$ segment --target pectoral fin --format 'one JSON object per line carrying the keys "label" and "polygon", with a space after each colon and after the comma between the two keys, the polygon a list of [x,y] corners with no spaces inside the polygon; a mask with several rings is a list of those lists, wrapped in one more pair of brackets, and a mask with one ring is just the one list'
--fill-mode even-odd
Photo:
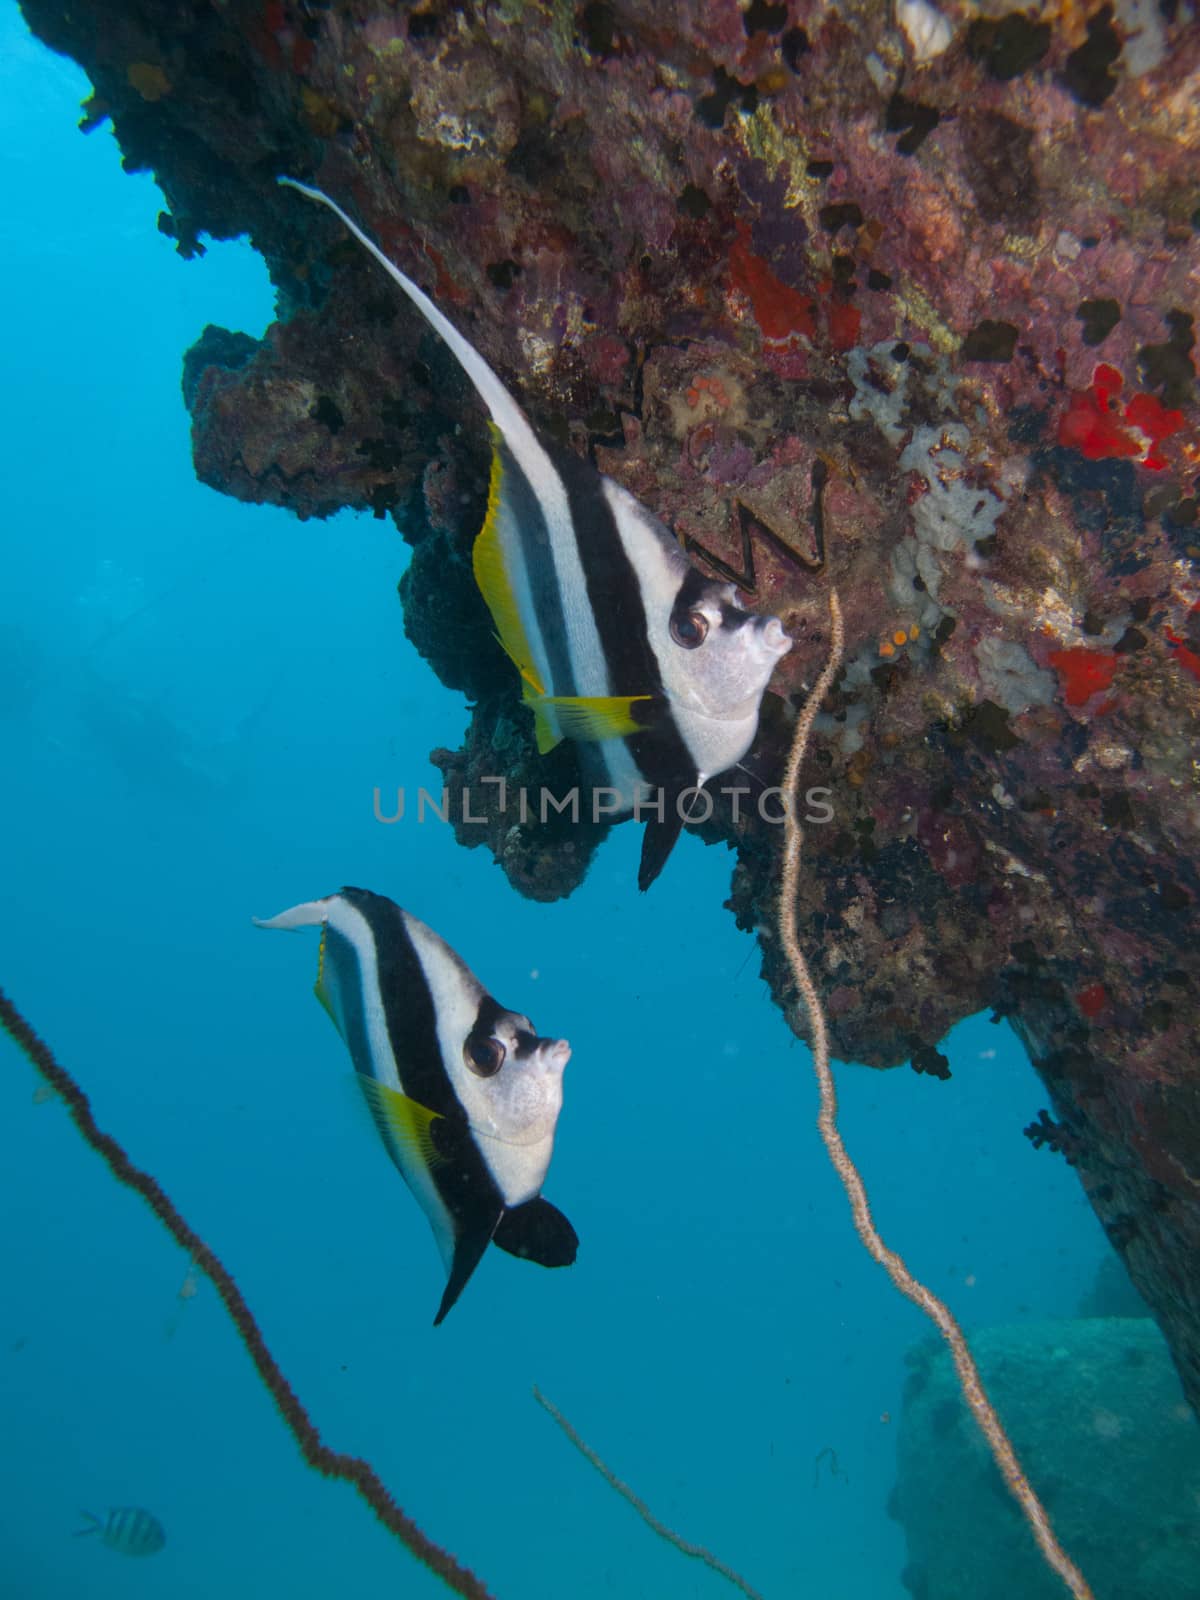
{"label": "pectoral fin", "polygon": [[552,708],[563,736],[580,741],[597,741],[617,737],[626,737],[647,726],[653,719],[653,697],[649,695],[590,697],[540,696],[534,703],[536,713],[538,707]]}
{"label": "pectoral fin", "polygon": [[539,1196],[505,1211],[493,1236],[493,1241],[498,1247],[519,1258],[530,1260],[549,1268],[569,1266],[575,1261],[578,1248],[578,1238],[572,1225],[562,1212]]}
{"label": "pectoral fin", "polygon": [[415,1161],[428,1170],[442,1164],[446,1158],[438,1148],[432,1130],[439,1116],[403,1094],[360,1072],[356,1079],[384,1143],[403,1169],[407,1161]]}

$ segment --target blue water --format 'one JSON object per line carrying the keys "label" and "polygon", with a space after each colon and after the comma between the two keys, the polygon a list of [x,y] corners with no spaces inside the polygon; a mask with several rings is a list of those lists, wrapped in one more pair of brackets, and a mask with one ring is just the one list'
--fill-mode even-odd
{"label": "blue water", "polygon": [[[395,587],[407,550],[392,524],[349,514],[321,524],[234,503],[195,483],[179,383],[181,354],[209,321],[260,335],[274,315],[265,269],[243,240],[184,263],[155,226],[162,199],[148,175],[125,176],[109,131],[76,132],[85,76],[29,39],[14,8],[0,10],[0,119],[7,162],[0,259],[5,286],[3,577],[0,581],[0,837],[4,890],[0,981],[90,1093],[97,1117],[158,1180],[235,1274],[280,1362],[332,1447],[370,1458],[404,1507],[504,1597],[708,1597],[735,1591],[658,1540],[567,1443],[529,1393],[536,1382],[663,1520],[740,1570],[762,1594],[902,1600],[903,1536],[886,1515],[905,1351],[927,1327],[863,1253],[817,1137],[811,1060],[767,998],[753,943],[722,908],[733,858],[686,837],[650,895],[635,893],[637,829],[618,828],[569,903],[523,902],[483,851],[464,852],[437,821],[380,826],[371,790],[441,784],[425,753],[459,741],[468,713],[405,641]],[[189,1263],[136,1196],[120,1189],[13,1047],[0,1035],[0,1591],[27,1599],[444,1594],[348,1490],[306,1469],[207,1282],[181,1300]],[[351,882],[387,893],[439,929],[500,999],[574,1045],[548,1192],[583,1241],[573,1270],[548,1273],[491,1250],[444,1327],[430,1327],[443,1279],[428,1228],[354,1102],[346,1053],[312,997],[316,939],[257,932],[249,920]],[[1009,1031],[977,1017],[948,1039],[951,1081],[838,1066],[844,1136],[864,1171],[883,1234],[971,1326],[1073,1312],[1107,1247],[1069,1169],[1020,1134],[1047,1097]],[[167,1528],[166,1550],[140,1563],[73,1536],[79,1507],[146,1505]],[[829,1446],[845,1476],[814,1483],[814,1459]]]}

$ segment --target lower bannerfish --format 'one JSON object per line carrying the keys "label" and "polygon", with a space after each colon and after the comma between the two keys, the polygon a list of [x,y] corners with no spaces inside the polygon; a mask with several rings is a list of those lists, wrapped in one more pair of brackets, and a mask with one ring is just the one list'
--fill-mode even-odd
{"label": "lower bannerfish", "polygon": [[146,1556],[159,1552],[166,1544],[166,1535],[162,1525],[153,1514],[141,1507],[113,1507],[102,1518],[84,1510],[80,1513],[91,1525],[77,1530],[76,1537],[99,1533],[102,1545],[126,1556]]}
{"label": "lower bannerfish", "polygon": [[566,1041],[538,1037],[529,1018],[501,1008],[451,948],[430,928],[383,896],[354,888],[296,906],[256,925],[275,929],[322,928],[316,993],[349,1049],[359,1082],[385,1147],[430,1222],[449,1277],[434,1324],[444,1320],[490,1243],[550,1268],[573,1263],[578,1240],[569,1221],[539,1194],[550,1160],[562,1096],[562,1074],[571,1052]]}

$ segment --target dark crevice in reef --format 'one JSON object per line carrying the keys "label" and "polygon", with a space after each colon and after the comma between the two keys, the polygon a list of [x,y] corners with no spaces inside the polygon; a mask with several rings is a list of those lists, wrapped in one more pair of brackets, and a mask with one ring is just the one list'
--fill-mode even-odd
{"label": "dark crevice in reef", "polygon": [[915,1092],[941,1092],[939,1039],[961,1017],[985,1009],[1009,1021],[1030,1050],[1083,1189],[1169,1339],[1193,1405],[1200,1401],[1200,949],[1189,924],[1200,892],[1195,742],[1200,705],[1194,297],[1200,242],[1187,86],[1200,68],[1198,31],[1167,16],[1162,64],[1133,67],[1110,9],[1045,22],[1019,11],[961,26],[952,49],[876,81],[866,66],[908,49],[887,7],[859,3],[819,18],[763,0],[743,8],[684,3],[665,19],[631,0],[575,8],[275,4],[26,0],[31,26],[92,76],[85,126],[110,119],[130,170],[153,170],[164,194],[165,229],[186,256],[212,237],[249,233],[279,289],[282,320],[262,342],[208,328],[183,369],[198,474],[224,492],[322,517],[348,505],[393,518],[413,552],[401,589],[405,627],[437,673],[475,708],[462,750],[437,752],[464,843],[485,845],[521,892],[550,900],[578,884],[606,830],[506,815],[484,774],[564,793],[580,776],[570,745],[543,762],[470,570],[489,480],[484,417],[460,370],[334,220],[273,182],[284,171],[334,192],[440,302],[544,429],[618,479],[715,562],[744,571],[743,532],[752,539],[756,608],[781,615],[796,644],[776,673],[739,803],[719,795],[701,836],[734,852],[730,910],[759,937],[771,992],[797,1014],[775,928],[781,830],[759,816],[755,795],[778,779],[794,716],[828,648],[828,588],[836,583],[847,618],[848,658],[818,724],[803,782],[828,789],[831,820],[810,823],[796,916],[840,1056],[882,1067],[912,1060]]}
{"label": "dark crevice in reef", "polygon": [[1049,23],[1036,22],[1021,12],[1012,12],[996,19],[980,18],[971,23],[967,35],[967,51],[973,59],[982,63],[992,77],[1000,81],[1007,81],[1037,66],[1049,49],[1053,32]]}

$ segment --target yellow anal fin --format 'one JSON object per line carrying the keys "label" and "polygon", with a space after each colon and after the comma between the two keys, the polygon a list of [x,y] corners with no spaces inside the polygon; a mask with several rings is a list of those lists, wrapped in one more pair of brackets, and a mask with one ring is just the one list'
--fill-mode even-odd
{"label": "yellow anal fin", "polygon": [[445,1160],[433,1142],[431,1128],[438,1115],[405,1095],[363,1074],[356,1074],[357,1081],[378,1128],[387,1143],[396,1145],[404,1152],[420,1160],[425,1167],[432,1167]]}
{"label": "yellow anal fin", "polygon": [[472,560],[475,579],[495,624],[499,642],[518,670],[526,685],[539,695],[544,687],[538,676],[505,561],[499,530],[499,521],[504,502],[504,469],[500,451],[502,436],[495,424],[490,424],[493,446],[487,511],[484,523],[475,541]]}
{"label": "yellow anal fin", "polygon": [[635,707],[649,708],[653,697],[649,695],[584,697],[542,696],[533,702],[536,716],[539,707],[551,707],[563,736],[580,741],[596,741],[617,737],[626,737],[647,726],[650,719],[635,712]]}

